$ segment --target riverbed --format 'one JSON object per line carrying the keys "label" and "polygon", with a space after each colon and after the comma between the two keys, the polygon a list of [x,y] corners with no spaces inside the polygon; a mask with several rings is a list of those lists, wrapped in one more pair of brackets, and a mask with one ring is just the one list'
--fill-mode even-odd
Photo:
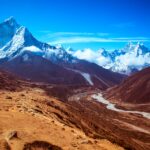
{"label": "riverbed", "polygon": [[112,110],[117,112],[130,113],[135,114],[139,114],[148,119],[150,119],[150,113],[138,111],[130,111],[117,108],[116,107],[115,105],[117,105],[110,102],[103,97],[101,93],[97,93],[99,94],[93,94],[92,97],[93,99],[103,104],[105,104],[107,109]]}

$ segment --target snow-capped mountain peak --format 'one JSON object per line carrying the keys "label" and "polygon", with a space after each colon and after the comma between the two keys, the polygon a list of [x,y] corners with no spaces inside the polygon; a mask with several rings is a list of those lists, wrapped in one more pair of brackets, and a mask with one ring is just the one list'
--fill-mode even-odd
{"label": "snow-capped mountain peak", "polygon": [[27,31],[27,29],[25,27],[21,26],[17,31],[15,35],[12,40],[12,43],[17,43],[15,44],[19,43],[18,44],[20,43],[22,45],[23,44],[25,40],[23,39],[25,39],[25,35]]}
{"label": "snow-capped mountain peak", "polygon": [[24,52],[29,51],[35,55],[41,56],[42,57],[56,64],[60,64],[60,63],[64,64],[69,63],[77,63],[81,60],[78,59],[85,59],[89,61],[93,62],[103,67],[103,68],[112,70],[112,71],[126,74],[130,74],[133,70],[139,70],[147,66],[150,66],[150,50],[143,45],[145,44],[138,43],[134,43],[130,42],[122,49],[111,51],[110,51],[103,49],[103,48],[96,52],[89,49],[74,51],[74,50],[70,48],[68,49],[64,49],[61,45],[53,46],[50,45],[39,41],[35,38],[34,37],[26,27],[18,25],[18,24],[13,17],[11,17],[0,24],[0,59],[12,60],[18,56],[22,55]]}
{"label": "snow-capped mountain peak", "polygon": [[113,71],[121,73],[130,74],[133,72],[140,70],[148,66],[150,66],[150,49],[149,49],[139,42],[137,43],[132,43],[130,42],[122,51],[121,49],[121,53],[118,55],[113,52],[112,53],[114,56],[114,58],[108,66],[107,64],[107,68],[112,70]]}
{"label": "snow-capped mountain peak", "polygon": [[10,45],[17,49],[18,47],[19,49],[19,47],[24,45],[26,39],[28,39],[31,35],[29,31],[27,30],[28,29],[22,26],[16,31],[16,32],[12,39],[7,45],[9,45],[10,47]]}
{"label": "snow-capped mountain peak", "polygon": [[136,43],[132,43],[130,42],[119,52],[119,50],[114,51],[110,53],[111,62],[105,66],[102,66],[113,71],[125,74],[129,74],[135,71],[141,70],[141,69],[146,67],[149,63],[150,66],[150,50],[144,46],[144,44],[139,43],[141,42]]}
{"label": "snow-capped mountain peak", "polygon": [[18,35],[19,34],[23,36],[27,33],[26,32],[28,33],[29,32],[27,28],[23,26],[22,26],[17,30],[16,35]]}
{"label": "snow-capped mountain peak", "polygon": [[39,52],[43,44],[35,39],[26,27],[22,26],[20,26],[16,31],[14,35],[10,41],[3,47],[0,50],[0,58],[7,58],[9,60],[14,58],[18,56],[24,51],[29,51],[36,52],[37,48],[38,49],[38,53]]}
{"label": "snow-capped mountain peak", "polygon": [[20,27],[16,32],[16,33],[11,40],[11,41],[6,44],[1,50],[2,54],[3,52],[3,57],[8,57],[6,58],[10,57],[12,58],[13,53],[17,53],[15,52],[21,49],[22,48],[23,48],[25,40],[24,37],[25,33],[25,29],[24,27]]}
{"label": "snow-capped mountain peak", "polygon": [[[64,49],[61,45],[54,46],[48,45],[50,44],[43,43],[39,41],[35,38],[34,37],[26,27],[22,26],[17,26],[13,32],[11,31],[12,32],[12,36],[8,38],[9,40],[9,41],[4,43],[6,44],[2,47],[0,47],[0,58],[7,58],[7,60],[11,60],[22,54],[26,51],[29,51],[35,54],[35,55],[39,55],[46,59],[50,60],[55,63],[62,62],[60,61],[67,62],[75,62],[76,58],[75,58]],[[9,26],[9,30],[13,29],[16,23],[17,24],[14,18],[10,18],[6,20],[5,20],[3,24],[7,24],[5,25]],[[9,32],[4,30],[4,35],[9,34]],[[0,30],[3,29],[0,25]]]}
{"label": "snow-capped mountain peak", "polygon": [[3,21],[5,22],[3,23],[9,24],[11,26],[19,26],[14,17],[12,16],[7,19]]}
{"label": "snow-capped mountain peak", "polygon": [[73,53],[72,54],[78,58],[80,59],[84,59],[97,64],[103,67],[104,68],[109,69],[115,72],[118,72],[124,74],[130,74],[133,72],[138,71],[148,66],[150,66],[150,49],[147,48],[143,43],[141,44],[140,42],[136,43],[129,42],[125,47],[121,49],[117,49],[113,51],[105,50],[106,49],[101,49],[97,51],[95,51],[88,49],[83,50],[79,50]]}
{"label": "snow-capped mountain peak", "polygon": [[12,16],[11,18],[7,19],[2,23],[0,23],[0,48],[1,48],[7,44],[12,38],[16,32],[20,27],[20,26],[15,20]]}
{"label": "snow-capped mountain peak", "polygon": [[[115,74],[110,71],[98,66],[96,64],[81,60],[75,57],[71,53],[74,52],[70,49],[70,53],[64,48],[61,46],[52,46],[46,43],[41,42],[36,39],[30,32],[26,27],[20,26],[15,26],[16,22],[13,17],[3,22],[0,26],[0,36],[4,41],[2,47],[0,47],[0,66],[25,78],[30,79],[34,81],[42,82],[66,84],[72,85],[70,84],[81,85],[99,86],[102,90],[110,86],[120,82],[120,80],[125,77],[119,74]],[[80,72],[75,72],[72,70],[77,70]],[[112,78],[113,74],[116,77]],[[110,78],[109,76],[105,74],[110,74]]]}
{"label": "snow-capped mountain peak", "polygon": [[23,44],[25,45],[23,46],[30,46],[35,44],[39,42],[32,36],[32,35],[26,27],[22,26],[17,30],[17,31],[15,35],[16,36],[14,36],[12,41],[18,40]]}

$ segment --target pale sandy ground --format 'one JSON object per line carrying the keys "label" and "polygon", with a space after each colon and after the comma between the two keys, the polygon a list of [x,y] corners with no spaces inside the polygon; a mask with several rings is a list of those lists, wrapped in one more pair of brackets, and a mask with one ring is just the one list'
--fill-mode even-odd
{"label": "pale sandy ground", "polygon": [[[8,143],[12,150],[23,150],[24,144],[28,143],[32,143],[34,141],[45,141],[58,146],[65,150],[122,150],[124,149],[116,145],[105,139],[97,140],[88,137],[80,130],[76,128],[70,127],[62,123],[56,118],[52,115],[46,116],[44,114],[33,111],[35,107],[35,100],[39,99],[42,103],[45,99],[51,99],[40,89],[30,89],[20,92],[10,92],[0,91],[0,146],[0,150],[7,150],[3,143],[5,142]],[[14,131],[17,133],[17,137],[10,138],[10,136]],[[53,98],[51,98],[53,101],[59,105],[62,103]],[[41,108],[46,110],[48,109],[41,104]],[[50,114],[52,112],[47,112]],[[44,150],[43,148],[39,150]],[[53,109],[50,110],[53,111]]]}

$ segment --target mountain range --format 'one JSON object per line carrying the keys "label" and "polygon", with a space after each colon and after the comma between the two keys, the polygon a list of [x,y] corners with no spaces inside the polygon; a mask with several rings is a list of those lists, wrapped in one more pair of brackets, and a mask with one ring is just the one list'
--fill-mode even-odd
{"label": "mountain range", "polygon": [[66,84],[96,86],[102,89],[105,89],[116,84],[120,83],[125,76],[118,73],[113,72],[98,65],[94,63],[89,62],[85,60],[78,59],[69,53],[63,47],[53,46],[49,45],[49,44],[38,41],[30,32],[26,27],[19,25],[13,17],[11,17],[0,24],[0,67],[5,70],[12,72],[19,76],[32,81],[49,83],[56,84]]}
{"label": "mountain range", "polygon": [[[12,17],[0,24],[0,150],[7,150],[14,149],[27,150],[31,149],[38,150],[46,150],[50,149],[55,150],[70,150],[68,149],[89,150],[148,150],[150,146],[150,85],[150,67],[146,68],[149,64],[149,49],[140,43],[136,44],[129,43],[124,49],[120,50],[108,51],[102,49],[97,52],[87,50],[79,51],[75,51],[71,49],[65,49],[61,46],[53,46],[49,44],[41,42],[35,38],[27,28],[18,24],[15,19]],[[89,56],[94,58],[86,60],[83,56],[85,52]],[[94,62],[91,60],[96,57]]]}
{"label": "mountain range", "polygon": [[141,70],[149,66],[150,66],[150,49],[145,46],[144,44],[140,43],[141,42],[135,43],[129,42],[125,47],[121,49],[111,50],[111,51],[103,49],[103,48],[97,51],[94,51],[90,49],[87,49],[75,51],[71,51],[70,53],[78,58],[90,61],[90,62],[94,62],[102,67],[114,71],[112,72],[117,72],[123,74],[129,75],[133,73]]}
{"label": "mountain range", "polygon": [[[73,149],[86,150],[88,149],[93,150],[97,149],[98,150],[148,150],[149,146],[150,132],[149,133],[150,124],[149,120],[150,116],[150,109],[148,101],[141,101],[140,99],[144,98],[144,94],[148,99],[149,91],[149,83],[147,82],[149,79],[149,69],[138,73],[137,78],[135,75],[131,78],[127,78],[121,85],[111,88],[106,92],[109,97],[109,101],[106,100],[99,95],[102,91],[97,88],[77,86],[59,85],[31,82],[19,79],[18,77],[8,72],[0,70],[0,120],[1,124],[0,133],[0,150],[7,150],[14,149],[27,150],[31,149],[40,150],[46,150],[50,149],[55,150],[64,150]],[[123,99],[119,99],[120,94],[124,98],[130,97],[131,101]],[[131,102],[146,102],[148,103],[136,104]],[[92,98],[97,95],[100,101]],[[140,96],[138,101],[131,99],[136,98]],[[116,103],[110,98],[115,97]],[[144,92],[140,89],[144,88]],[[136,97],[133,97],[135,93]]]}
{"label": "mountain range", "polygon": [[130,42],[130,43],[127,44],[126,47],[120,50],[116,50],[110,53],[108,51],[108,57],[111,61],[109,65],[104,66],[105,68],[110,69],[113,71],[126,74],[131,74],[135,72],[139,71],[149,66],[150,66],[150,49],[149,49],[142,44],[139,43],[139,42],[136,44],[134,44]]}

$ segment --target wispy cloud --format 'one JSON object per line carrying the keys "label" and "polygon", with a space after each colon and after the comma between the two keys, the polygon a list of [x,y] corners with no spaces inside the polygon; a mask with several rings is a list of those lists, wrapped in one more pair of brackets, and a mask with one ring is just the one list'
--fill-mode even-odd
{"label": "wispy cloud", "polygon": [[43,33],[47,33],[47,36],[55,36],[53,37],[58,36],[97,36],[95,35],[100,36],[108,36],[109,34],[110,33],[96,32],[54,32],[47,30],[42,30],[38,32]]}
{"label": "wispy cloud", "polygon": [[133,37],[117,38],[107,38],[91,37],[62,37],[64,38],[60,38],[50,42],[52,44],[59,44],[57,43],[61,44],[76,43],[87,43],[91,42],[91,43],[93,42],[100,43],[109,42],[107,43],[112,42],[130,42],[128,41],[136,42],[140,41],[143,42],[150,41],[150,39],[145,37]]}
{"label": "wispy cloud", "polygon": [[71,38],[82,37],[80,38],[89,37],[105,37],[109,35],[108,33],[99,33],[85,32],[58,32],[52,33],[54,32],[49,32],[45,31],[45,32],[43,30],[43,34],[44,33],[48,33],[44,35],[44,38],[49,40],[52,41],[50,40],[55,40],[67,38]]}
{"label": "wispy cloud", "polygon": [[45,30],[44,31],[40,31],[44,33],[43,38],[44,41],[48,41],[48,43],[53,44],[66,44],[83,43],[109,43],[114,42],[112,43],[123,42],[130,42],[128,41],[137,42],[150,42],[150,38],[144,37],[111,37],[113,36],[109,33],[97,32],[99,33],[89,32],[55,32],[55,33],[51,31]]}
{"label": "wispy cloud", "polygon": [[78,50],[73,53],[73,57],[74,56],[80,59],[87,60],[91,62],[97,63],[97,64],[101,66],[105,66],[106,64],[110,63],[111,60],[109,58],[105,57],[102,55],[101,56],[100,50],[98,51],[94,51],[91,49],[85,49],[83,50]]}

